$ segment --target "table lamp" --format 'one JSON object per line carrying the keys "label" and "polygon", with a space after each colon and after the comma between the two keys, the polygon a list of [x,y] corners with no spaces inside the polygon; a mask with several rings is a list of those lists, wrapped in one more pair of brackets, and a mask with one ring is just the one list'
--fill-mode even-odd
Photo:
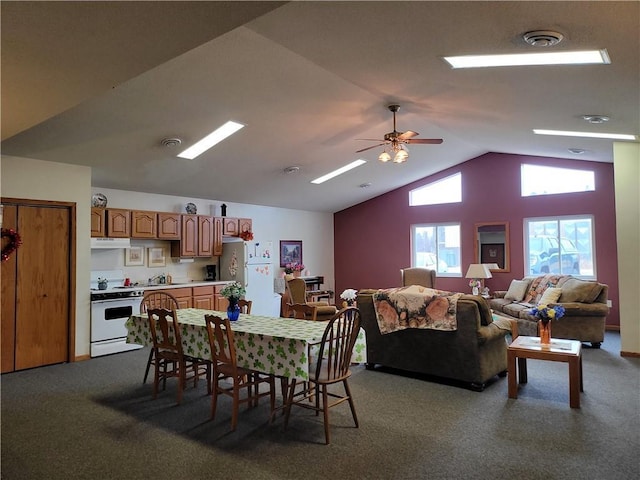
{"label": "table lamp", "polygon": [[472,279],[469,286],[472,286],[472,295],[478,295],[480,288],[484,288],[484,279],[493,277],[486,264],[470,264],[465,277]]}

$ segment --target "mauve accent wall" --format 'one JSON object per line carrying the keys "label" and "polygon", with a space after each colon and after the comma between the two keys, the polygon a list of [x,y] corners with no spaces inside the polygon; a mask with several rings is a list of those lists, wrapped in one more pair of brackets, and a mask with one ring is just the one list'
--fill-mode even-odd
{"label": "mauve accent wall", "polygon": [[[461,249],[463,276],[470,263],[474,263],[474,224],[481,222],[510,222],[510,272],[496,273],[484,283],[492,290],[507,290],[512,279],[519,279],[524,276],[523,237],[524,218],[590,214],[594,219],[597,281],[609,285],[609,298],[613,304],[606,324],[619,327],[617,252],[614,194],[613,164],[530,156],[489,153],[334,214],[335,242],[335,278],[336,300],[345,288],[387,288],[401,285],[400,269],[411,264],[411,225],[425,223],[460,222],[462,241]],[[595,171],[596,191],[531,197],[520,197],[520,169],[522,163],[568,168],[586,169]],[[462,203],[456,204],[408,207],[409,191],[430,182],[444,178],[458,172],[462,173]],[[437,287],[444,290],[469,292],[468,280],[464,278],[438,277]],[[399,166],[389,164],[390,175]]]}

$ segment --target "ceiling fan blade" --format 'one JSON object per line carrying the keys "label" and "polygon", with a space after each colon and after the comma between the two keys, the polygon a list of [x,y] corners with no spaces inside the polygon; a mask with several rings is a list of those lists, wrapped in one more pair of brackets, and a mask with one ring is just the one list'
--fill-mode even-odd
{"label": "ceiling fan blade", "polygon": [[408,139],[404,141],[409,144],[441,144],[443,143],[443,139]]}
{"label": "ceiling fan blade", "polygon": [[375,145],[368,147],[365,148],[357,151],[354,153],[358,153],[366,151],[380,146],[385,145],[386,141],[385,143],[383,143]]}
{"label": "ceiling fan blade", "polygon": [[370,141],[381,142],[385,142],[385,140],[383,139],[357,139],[355,140],[366,141]]}
{"label": "ceiling fan blade", "polygon": [[408,131],[407,131],[398,136],[398,138],[404,140],[409,139],[415,136],[420,135],[418,133],[410,130]]}

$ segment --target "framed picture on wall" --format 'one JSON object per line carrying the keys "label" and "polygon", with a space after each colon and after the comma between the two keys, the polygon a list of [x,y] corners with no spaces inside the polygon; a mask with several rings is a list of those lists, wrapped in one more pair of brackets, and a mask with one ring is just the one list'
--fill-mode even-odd
{"label": "framed picture on wall", "polygon": [[149,247],[148,250],[148,267],[165,267],[166,263],[164,252],[164,249],[161,247]]}
{"label": "framed picture on wall", "polygon": [[504,244],[481,244],[481,258],[480,263],[486,264],[496,263],[500,269],[505,269],[505,248]]}
{"label": "framed picture on wall", "polygon": [[280,240],[280,267],[284,268],[287,264],[292,263],[303,263],[302,256],[302,241],[284,240]]}
{"label": "framed picture on wall", "polygon": [[125,266],[144,266],[144,247],[138,246],[134,246],[129,248],[125,249]]}

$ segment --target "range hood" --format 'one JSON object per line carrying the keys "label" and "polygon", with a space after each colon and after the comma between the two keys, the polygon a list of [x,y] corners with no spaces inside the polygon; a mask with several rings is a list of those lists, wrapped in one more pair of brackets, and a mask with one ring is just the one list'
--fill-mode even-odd
{"label": "range hood", "polygon": [[97,238],[91,238],[91,249],[111,249],[130,248],[131,244],[129,238],[112,238],[101,237]]}

